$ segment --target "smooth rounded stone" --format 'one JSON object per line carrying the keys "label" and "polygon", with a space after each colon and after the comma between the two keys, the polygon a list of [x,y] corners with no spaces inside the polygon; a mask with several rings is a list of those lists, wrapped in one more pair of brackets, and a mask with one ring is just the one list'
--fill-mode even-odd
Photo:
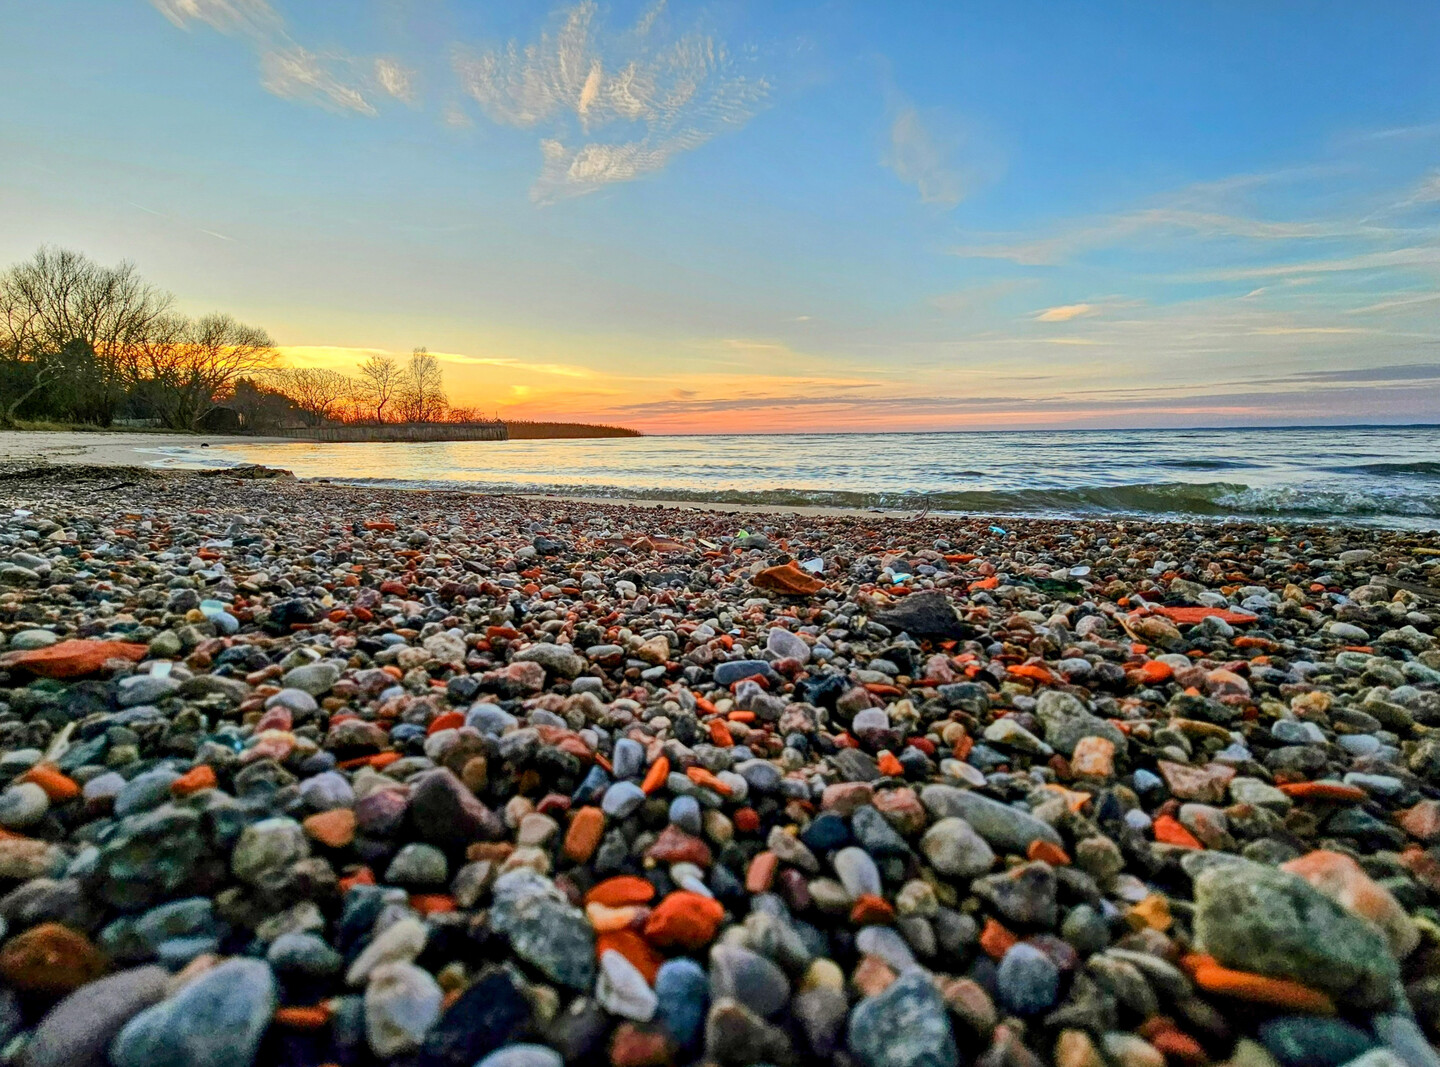
{"label": "smooth rounded stone", "polygon": [[444,886],[449,878],[448,862],[444,853],[434,846],[421,843],[411,843],[402,847],[386,869],[384,881],[388,883],[403,886],[426,887]]}
{"label": "smooth rounded stone", "polygon": [[376,935],[353,961],[346,973],[346,983],[352,987],[365,983],[373,969],[388,963],[410,961],[417,957],[424,948],[428,937],[428,929],[420,920],[410,915],[394,922]]}
{"label": "smooth rounded stone", "polygon": [[670,822],[679,829],[694,836],[699,836],[702,831],[702,813],[698,801],[690,796],[678,796],[671,802],[668,815]]}
{"label": "smooth rounded stone", "polygon": [[692,1048],[700,1038],[709,1004],[709,979],[702,967],[692,959],[678,957],[661,964],[653,986],[659,1004],[655,1020],[681,1049]]}
{"label": "smooth rounded stone", "polygon": [[12,830],[21,830],[34,825],[44,818],[50,807],[49,798],[44,789],[31,781],[10,786],[0,793],[0,826]]}
{"label": "smooth rounded stone", "polygon": [[497,705],[489,703],[477,703],[467,712],[465,725],[478,730],[481,734],[499,735],[518,724],[516,717],[505,711]]}
{"label": "smooth rounded stone", "polygon": [[1338,1067],[1358,1058],[1377,1046],[1375,1038],[1352,1024],[1340,1019],[1317,1016],[1279,1016],[1261,1024],[1258,1031],[1259,1039],[1281,1067]]}
{"label": "smooth rounded stone", "polygon": [[1082,955],[1087,955],[1102,951],[1109,945],[1110,937],[1109,926],[1097,910],[1088,904],[1079,904],[1070,910],[1061,924],[1061,936]]}
{"label": "smooth rounded stone", "polygon": [[645,749],[640,743],[630,738],[622,738],[615,743],[612,755],[612,774],[615,779],[622,780],[639,776],[644,766]]}
{"label": "smooth rounded stone", "polygon": [[281,683],[284,688],[298,689],[314,697],[323,696],[332,689],[341,676],[341,667],[332,661],[321,661],[294,667],[282,676]]}
{"label": "smooth rounded stone", "polygon": [[366,1037],[370,1047],[378,1057],[391,1057],[414,1051],[420,1047],[430,1029],[440,1017],[444,993],[432,976],[421,968],[405,961],[382,964],[371,972],[364,996]]}
{"label": "smooth rounded stone", "polygon": [[772,1016],[785,1007],[790,997],[790,984],[783,971],[774,963],[755,952],[737,945],[717,944],[710,950],[709,961],[710,996],[713,1003],[727,997],[736,1000],[763,1016]]}
{"label": "smooth rounded stone", "polygon": [[178,679],[165,675],[134,675],[121,679],[116,699],[121,707],[126,708],[155,704],[178,691],[182,684]]}
{"label": "smooth rounded stone", "polygon": [[625,781],[618,781],[608,787],[601,801],[601,807],[605,814],[611,818],[622,819],[634,813],[644,802],[646,795],[636,783]]}
{"label": "smooth rounded stone", "polygon": [[848,1047],[863,1067],[958,1067],[960,1060],[946,1005],[929,977],[921,971],[913,970],[903,974],[881,992],[860,1001],[851,1012],[847,1033]]}
{"label": "smooth rounded stone", "polygon": [[231,856],[231,870],[236,877],[250,884],[256,884],[266,873],[291,866],[309,855],[308,841],[302,826],[294,820],[283,817],[273,817],[248,825],[242,833]]}
{"label": "smooth rounded stone", "polygon": [[299,788],[301,796],[308,807],[317,812],[327,811],[339,808],[353,808],[356,799],[354,791],[348,779],[339,771],[326,771],[301,781]]}
{"label": "smooth rounded stone", "polygon": [[1341,1001],[1363,1007],[1383,1006],[1393,1000],[1401,975],[1382,930],[1339,905],[1296,875],[1236,857],[1201,853],[1184,861],[1193,878],[1196,907],[1194,925],[1197,948],[1233,968],[1299,981],[1330,993]]}
{"label": "smooth rounded stone", "polygon": [[1325,733],[1314,722],[1281,719],[1272,724],[1271,733],[1276,740],[1288,745],[1322,745],[1326,743]]}
{"label": "smooth rounded stone", "polygon": [[803,665],[809,662],[812,652],[810,645],[799,636],[782,627],[772,627],[768,632],[765,647],[779,659],[796,659]]}
{"label": "smooth rounded stone", "polygon": [[180,776],[175,770],[168,768],[157,768],[141,774],[128,781],[115,798],[113,811],[116,816],[120,817],[154,809],[171,798],[170,787]]}
{"label": "smooth rounded stone", "polygon": [[30,651],[49,647],[57,643],[59,637],[51,631],[42,629],[27,629],[19,632],[11,637],[8,646],[9,651]]}
{"label": "smooth rounded stone", "polygon": [[876,708],[866,708],[856,713],[852,721],[852,730],[857,734],[873,731],[888,731],[890,727],[890,718],[884,709]]}
{"label": "smooth rounded stone", "polygon": [[855,939],[856,947],[861,954],[877,957],[889,965],[894,971],[901,972],[916,965],[917,961],[909,945],[901,934],[891,927],[876,925],[870,925],[861,929]]}
{"label": "smooth rounded stone", "polygon": [[318,703],[313,695],[305,690],[293,687],[280,689],[265,700],[264,707],[268,709],[279,706],[288,709],[297,716],[304,716],[316,713],[319,709]]}
{"label": "smooth rounded stone", "polygon": [[259,1044],[275,1010],[276,992],[273,975],[267,963],[253,959],[237,958],[225,961],[186,984],[175,995],[142,1011],[126,1024],[108,1048],[112,1067],[192,1067],[201,1063],[209,1067],[249,1067],[254,1063]]}
{"label": "smooth rounded stone", "polygon": [[521,1043],[506,1046],[491,1053],[477,1063],[474,1067],[564,1067],[565,1061],[561,1054],[548,1046],[530,1043]]}
{"label": "smooth rounded stone", "polygon": [[613,1015],[639,1022],[649,1022],[655,1014],[658,1004],[657,994],[648,984],[643,974],[622,954],[609,948],[600,957],[598,978],[595,991],[596,1000],[604,1010]]}
{"label": "smooth rounded stone", "polygon": [[42,1019],[24,1053],[23,1064],[27,1067],[104,1067],[106,1048],[125,1025],[140,1012],[159,1002],[163,998],[170,975],[164,968],[152,965],[117,972],[80,987],[53,1007]]}
{"label": "smooth rounded stone", "polygon": [[100,774],[86,782],[82,788],[82,796],[87,804],[101,804],[107,802],[112,803],[126,785],[126,779],[117,772],[111,771]]}
{"label": "smooth rounded stone", "polygon": [[292,932],[283,934],[272,942],[266,954],[266,959],[278,974],[296,974],[314,977],[328,977],[339,973],[344,965],[344,958],[323,939],[311,933]]}
{"label": "smooth rounded stone", "polygon": [[956,817],[938,819],[924,834],[920,842],[920,849],[932,867],[942,875],[958,878],[973,878],[990,870],[995,861],[995,855],[987,842],[963,819]]}
{"label": "smooth rounded stone", "polygon": [[852,900],[867,895],[881,895],[882,885],[879,870],[870,855],[862,848],[852,846],[838,850],[832,860],[837,876]]}
{"label": "smooth rounded stone", "polygon": [[44,758],[44,753],[39,748],[19,748],[0,753],[0,777],[8,781],[31,769]]}
{"label": "smooth rounded stone", "polygon": [[783,776],[782,770],[768,759],[748,759],[735,765],[734,772],[744,780],[749,790],[759,794],[773,794],[780,789]]}
{"label": "smooth rounded stone", "polygon": [[572,679],[581,674],[587,667],[587,659],[577,654],[571,646],[546,643],[539,643],[522,650],[514,656],[514,661],[539,663],[551,674],[559,678]]}
{"label": "smooth rounded stone", "polygon": [[930,784],[921,790],[920,801],[935,818],[961,817],[993,847],[1003,853],[1025,854],[1032,843],[1038,839],[1063,848],[1064,843],[1055,829],[1029,813],[967,790],[939,784]]}
{"label": "smooth rounded stone", "polygon": [[997,998],[1005,1009],[1021,1016],[1035,1015],[1047,1010],[1054,1005],[1058,996],[1060,975],[1059,969],[1049,956],[1029,944],[1022,942],[1011,947],[1002,959],[997,972],[996,983]]}

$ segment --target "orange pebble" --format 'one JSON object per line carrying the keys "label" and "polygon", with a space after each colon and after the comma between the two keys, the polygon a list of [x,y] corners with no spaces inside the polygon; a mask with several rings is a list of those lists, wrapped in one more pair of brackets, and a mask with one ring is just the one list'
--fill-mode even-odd
{"label": "orange pebble", "polygon": [[715,745],[727,748],[734,746],[733,736],[723,720],[716,719],[711,721],[709,725],[709,731],[711,742]]}
{"label": "orange pebble", "polygon": [[351,875],[339,879],[338,884],[342,893],[346,893],[352,888],[359,885],[376,885],[375,876],[369,867],[361,867]]}
{"label": "orange pebble", "polygon": [[732,792],[731,787],[721,780],[713,773],[702,767],[688,767],[685,774],[691,781],[703,788],[708,788],[724,796],[729,796]]}
{"label": "orange pebble", "polygon": [[324,1028],[331,1020],[331,1010],[325,1003],[312,1006],[303,1006],[281,1007],[276,1010],[272,1020],[276,1025],[292,1029],[303,1029],[307,1030]]}
{"label": "orange pebble", "polygon": [[1368,797],[1365,791],[1357,787],[1334,782],[1299,782],[1280,785],[1278,788],[1286,795],[1296,800],[1314,800],[1338,802],[1362,802]]}
{"label": "orange pebble", "polygon": [[1173,817],[1168,815],[1161,815],[1154,820],[1153,829],[1155,841],[1190,849],[1202,849],[1203,845],[1177,820]]}
{"label": "orange pebble", "polygon": [[1008,950],[1016,944],[1018,940],[1014,934],[993,918],[987,918],[980,935],[979,940],[980,946],[988,955],[997,960],[1002,959]]}
{"label": "orange pebble", "polygon": [[605,827],[605,815],[598,806],[586,806],[579,809],[572,818],[565,837],[563,848],[564,855],[574,863],[583,863],[588,861],[598,847]]}
{"label": "orange pebble", "polygon": [[81,795],[81,786],[52,765],[43,763],[36,765],[19,777],[18,781],[39,785],[53,803],[63,803]]}
{"label": "orange pebble", "polygon": [[645,938],[660,948],[675,948],[686,951],[698,951],[713,940],[724,917],[724,907],[712,898],[688,891],[676,891],[667,895],[653,910],[647,920],[644,931]]}
{"label": "orange pebble", "polygon": [[314,840],[329,848],[343,848],[349,845],[353,840],[356,828],[356,816],[351,809],[337,808],[307,817],[302,824],[306,834]]}
{"label": "orange pebble", "polygon": [[1067,866],[1071,865],[1071,859],[1064,849],[1050,842],[1036,838],[1027,849],[1027,858],[1032,861],[1042,861],[1052,866]]}
{"label": "orange pebble", "polygon": [[871,925],[887,925],[895,919],[895,911],[892,905],[879,896],[866,894],[859,897],[852,908],[850,915],[851,923],[858,926]]}
{"label": "orange pebble", "polygon": [[444,894],[410,894],[409,899],[409,905],[416,911],[422,915],[428,915],[452,912],[456,910],[456,903],[452,896]]}
{"label": "orange pebble", "polygon": [[617,951],[640,971],[648,983],[652,984],[665,957],[634,930],[624,929],[597,933],[595,945],[597,960],[607,951]]}
{"label": "orange pebble", "polygon": [[760,829],[760,817],[756,809],[746,807],[737,810],[734,814],[732,820],[735,827],[739,832],[752,833]]}
{"label": "orange pebble", "polygon": [[653,898],[656,891],[654,885],[646,879],[631,875],[619,875],[602,881],[590,889],[583,897],[585,904],[598,903],[609,908],[616,908],[629,905],[641,905],[649,903]]}
{"label": "orange pebble", "polygon": [[1292,1010],[1329,1015],[1337,1011],[1333,1000],[1326,994],[1294,981],[1245,972],[1225,967],[1209,957],[1191,956],[1182,961],[1191,973],[1196,985],[1208,992],[1251,1002],[1267,1004]]}
{"label": "orange pebble", "polygon": [[464,725],[465,717],[462,713],[455,711],[450,711],[437,716],[427,727],[427,735],[432,735],[446,729],[455,729]]}
{"label": "orange pebble", "polygon": [[895,755],[888,751],[882,751],[877,760],[877,766],[882,775],[889,777],[903,777],[903,766]]}
{"label": "orange pebble", "polygon": [[670,762],[667,757],[661,755],[649,768],[642,782],[641,788],[647,795],[652,793],[664,785],[670,772]]}
{"label": "orange pebble", "polygon": [[186,796],[203,790],[217,788],[217,778],[213,769],[207,765],[202,764],[194,768],[171,783],[170,788],[172,793],[177,796]]}
{"label": "orange pebble", "polygon": [[748,867],[745,882],[746,889],[749,893],[756,894],[768,892],[772,886],[779,863],[779,856],[771,850],[764,850],[755,856]]}

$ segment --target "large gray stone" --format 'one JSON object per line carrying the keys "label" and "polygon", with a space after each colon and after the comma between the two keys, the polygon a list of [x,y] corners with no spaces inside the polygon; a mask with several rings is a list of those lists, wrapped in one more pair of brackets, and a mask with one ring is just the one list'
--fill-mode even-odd
{"label": "large gray stone", "polygon": [[1295,875],[1261,864],[1230,857],[1205,863],[1192,860],[1196,906],[1194,929],[1198,949],[1237,969],[1296,980],[1333,994],[1337,999],[1362,1007],[1383,1007],[1393,1003],[1398,991],[1399,967],[1380,928],[1342,907]]}

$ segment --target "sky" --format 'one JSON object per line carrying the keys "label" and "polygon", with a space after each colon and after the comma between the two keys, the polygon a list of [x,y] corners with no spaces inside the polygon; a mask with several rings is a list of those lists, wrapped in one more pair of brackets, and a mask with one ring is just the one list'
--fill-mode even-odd
{"label": "sky", "polygon": [[509,417],[599,420],[658,433],[695,433],[1440,421],[1440,5],[1424,2],[1127,2],[752,0],[547,3],[541,0],[68,0],[0,6],[0,266],[28,258],[42,243],[74,248],[106,264],[128,259],[192,313],[221,309],[269,330],[288,363],[349,369],[371,352],[426,347],[441,358],[452,401]]}

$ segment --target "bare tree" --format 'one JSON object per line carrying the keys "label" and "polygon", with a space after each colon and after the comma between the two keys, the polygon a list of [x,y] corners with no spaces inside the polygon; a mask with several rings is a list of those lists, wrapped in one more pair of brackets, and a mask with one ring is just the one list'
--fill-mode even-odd
{"label": "bare tree", "polygon": [[410,360],[403,370],[398,400],[404,419],[413,422],[430,422],[442,420],[449,403],[443,385],[443,374],[437,358],[424,347],[418,347],[412,351]]}
{"label": "bare tree", "polygon": [[370,355],[358,368],[359,378],[358,399],[378,423],[384,421],[386,407],[396,398],[401,386],[401,369],[393,354],[376,352]]}
{"label": "bare tree", "polygon": [[360,385],[353,379],[337,371],[324,368],[285,368],[272,371],[268,379],[276,389],[291,400],[299,410],[306,414],[315,426],[335,417],[343,403],[357,395]]}
{"label": "bare tree", "polygon": [[264,371],[274,364],[277,354],[270,336],[263,329],[242,324],[227,314],[214,313],[193,321],[166,322],[164,334],[146,342],[145,368],[154,385],[154,392],[162,420],[174,429],[195,429],[206,412],[229,393],[238,379]]}
{"label": "bare tree", "polygon": [[41,389],[52,389],[63,381],[101,407],[113,407],[126,383],[135,345],[149,333],[153,325],[165,315],[173,298],[141,280],[132,264],[124,263],[112,268],[100,267],[78,252],[42,247],[32,259],[0,273],[0,352],[17,362],[33,364],[34,372],[24,390],[7,399],[0,421],[12,425],[19,406]]}

